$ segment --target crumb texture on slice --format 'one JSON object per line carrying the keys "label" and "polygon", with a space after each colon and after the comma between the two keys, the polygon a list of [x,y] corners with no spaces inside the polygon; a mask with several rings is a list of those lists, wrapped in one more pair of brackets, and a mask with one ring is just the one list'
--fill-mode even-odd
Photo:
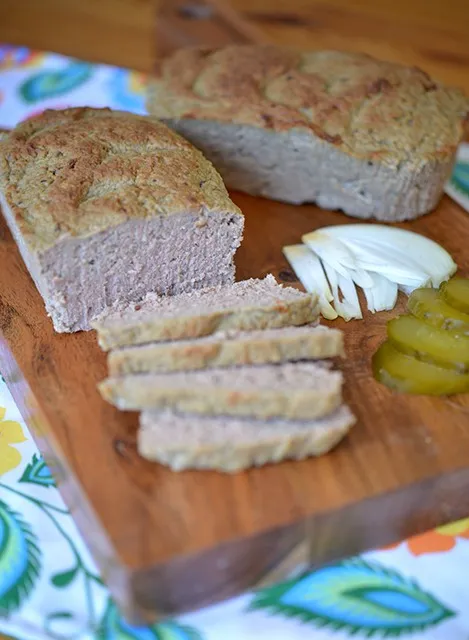
{"label": "crumb texture on slice", "polygon": [[166,343],[154,343],[122,348],[110,352],[108,358],[109,375],[114,376],[136,373],[161,372],[214,368],[293,361],[330,358],[343,355],[343,335],[341,331],[320,326],[307,326],[260,330],[249,332],[224,332],[192,340],[184,340]]}
{"label": "crumb texture on slice", "polygon": [[270,328],[278,328],[291,325],[301,325],[315,321],[319,313],[316,296],[304,293],[291,287],[285,287],[277,283],[274,277],[270,274],[263,279],[253,279],[237,282],[231,285],[211,287],[171,297],[161,297],[150,295],[140,304],[108,311],[92,325],[97,329],[99,345],[106,350],[123,346],[204,336],[209,335],[217,331],[238,330],[247,331]]}
{"label": "crumb texture on slice", "polygon": [[311,456],[319,456],[332,449],[347,433],[356,421],[348,406],[342,405],[328,416],[312,421],[256,420],[222,416],[207,418],[180,415],[170,412],[145,411],[141,414],[138,441],[138,452],[148,460],[157,461],[177,471],[185,469],[211,469],[227,472],[235,472],[251,467],[288,459],[298,460]]}
{"label": "crumb texture on slice", "polygon": [[265,365],[164,374],[139,374],[107,378],[98,385],[103,398],[123,410],[135,410],[171,408],[177,411],[206,415],[218,415],[222,414],[266,418],[281,417],[289,419],[311,419],[326,415],[341,404],[342,374],[322,363],[287,363],[279,365]]}

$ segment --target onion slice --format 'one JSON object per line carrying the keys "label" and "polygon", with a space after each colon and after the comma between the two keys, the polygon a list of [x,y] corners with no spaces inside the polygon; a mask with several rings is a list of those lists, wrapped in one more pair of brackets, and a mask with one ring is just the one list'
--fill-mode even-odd
{"label": "onion slice", "polygon": [[[389,276],[382,272],[386,276],[393,280],[393,274],[398,266],[403,267],[407,266],[415,275],[417,280],[424,273],[428,274],[428,284],[437,287],[454,273],[457,267],[449,253],[437,243],[426,237],[411,231],[385,225],[363,224],[349,224],[332,226],[321,228],[318,233],[339,240],[354,256],[356,263],[361,264],[364,256],[372,258],[371,264],[366,269],[376,271],[373,265],[379,256],[386,258]],[[305,237],[314,235],[315,231]],[[361,245],[362,251],[356,249]]]}
{"label": "onion slice", "polygon": [[371,273],[369,274],[373,281],[373,286],[368,288],[364,288],[364,293],[367,303],[368,309],[373,313],[381,311],[393,309],[397,301],[398,291],[398,285],[394,282],[392,282],[383,276],[377,273]]}
{"label": "onion slice", "polygon": [[340,316],[347,320],[354,318],[363,318],[356,287],[363,289],[368,308],[372,313],[391,309],[396,305],[398,289],[409,295],[415,288],[426,286],[437,287],[455,273],[457,266],[448,252],[437,243],[419,234],[392,226],[373,224],[350,224],[324,227],[302,236],[303,245],[295,245],[284,248],[284,254],[306,289],[318,294],[323,315],[329,319]]}
{"label": "onion slice", "polygon": [[321,313],[326,319],[334,319],[339,316],[330,303],[333,299],[333,295],[331,291],[319,258],[304,245],[289,245],[283,248],[283,253],[305,289],[310,293],[315,293],[318,295]]}

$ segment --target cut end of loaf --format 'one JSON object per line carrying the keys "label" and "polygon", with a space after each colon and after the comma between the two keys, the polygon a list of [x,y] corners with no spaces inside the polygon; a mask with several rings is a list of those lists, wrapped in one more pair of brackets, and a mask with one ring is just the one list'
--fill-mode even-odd
{"label": "cut end of loaf", "polygon": [[37,117],[20,123],[0,145],[0,188],[3,212],[26,265],[44,299],[47,312],[57,332],[72,332],[89,329],[92,320],[115,303],[135,304],[149,292],[161,295],[172,295],[215,285],[233,283],[235,272],[233,257],[243,238],[244,217],[238,207],[231,201],[221,178],[212,165],[195,147],[154,118],[106,109],[73,108],[62,110],[47,110]]}

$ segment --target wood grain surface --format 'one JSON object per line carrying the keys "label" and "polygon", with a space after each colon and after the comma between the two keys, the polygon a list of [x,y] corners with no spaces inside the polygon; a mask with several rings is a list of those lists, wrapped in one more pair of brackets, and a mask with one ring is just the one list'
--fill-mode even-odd
{"label": "wood grain surface", "polygon": [[[156,612],[172,613],[223,597],[256,583],[300,543],[307,541],[308,561],[319,562],[390,542],[469,513],[469,396],[447,399],[395,395],[372,379],[369,358],[384,337],[386,320],[397,312],[367,315],[364,321],[334,322],[345,331],[347,358],[344,364],[347,399],[360,420],[349,436],[333,453],[317,460],[284,463],[229,476],[211,472],[175,473],[139,458],[135,444],[137,415],[120,412],[101,400],[95,384],[106,375],[104,354],[99,351],[94,332],[57,336],[3,221],[0,227],[0,328],[3,336],[0,349],[3,374],[57,477],[66,499],[112,590],[131,615],[150,616]],[[280,280],[292,283],[295,279],[281,255],[281,246],[297,242],[303,233],[322,225],[351,221],[342,214],[321,211],[313,206],[293,207],[233,193],[246,216],[245,240],[237,255],[238,279],[274,273]],[[446,197],[437,211],[407,226],[443,243],[450,250],[464,275],[469,275],[469,216]],[[188,578],[197,574],[197,589]]]}
{"label": "wood grain surface", "polygon": [[[135,446],[136,415],[120,413],[100,400],[95,385],[105,374],[105,362],[93,334],[55,335],[36,291],[2,222],[0,228],[0,362],[14,395],[58,479],[62,491],[116,599],[129,617],[143,619],[193,608],[270,579],[280,579],[296,561],[316,563],[384,544],[469,513],[469,398],[437,399],[396,396],[375,382],[370,375],[370,355],[383,338],[388,314],[368,315],[363,322],[333,323],[346,331],[346,394],[360,421],[340,448],[322,459],[277,465],[228,477],[208,472],[174,473],[139,459]],[[366,51],[377,56],[421,66],[436,77],[469,90],[469,6],[466,0],[384,0],[380,2],[337,0],[314,2],[294,0],[287,6],[279,0],[234,0],[233,5],[267,40],[309,48],[336,48]],[[155,68],[158,50],[156,8],[154,0],[1,0],[0,5],[0,40],[150,71]],[[283,281],[295,284],[295,279],[281,255],[281,246],[299,241],[301,234],[322,225],[351,221],[341,214],[323,212],[313,206],[294,207],[232,194],[247,216],[245,240],[237,256],[238,279],[274,272]],[[452,252],[464,275],[469,275],[469,216],[445,197],[437,211],[408,226],[441,242]]]}
{"label": "wood grain surface", "polygon": [[158,11],[156,19],[156,37],[155,41],[158,58],[171,54],[176,48],[209,44],[213,47],[220,47],[235,43],[240,44],[259,43],[268,42],[268,38],[264,35],[263,31],[246,18],[231,5],[223,0],[193,0],[189,2],[185,0],[159,0]]}
{"label": "wood grain surface", "polygon": [[[230,4],[270,41],[307,48],[336,48],[348,50],[361,50],[376,56],[421,66],[436,77],[469,90],[469,3],[465,0],[360,0],[292,0],[288,3],[278,0],[232,0]],[[156,35],[159,0],[40,0],[0,0],[0,41],[68,54],[80,58],[110,63],[150,72],[154,69],[159,49]]]}

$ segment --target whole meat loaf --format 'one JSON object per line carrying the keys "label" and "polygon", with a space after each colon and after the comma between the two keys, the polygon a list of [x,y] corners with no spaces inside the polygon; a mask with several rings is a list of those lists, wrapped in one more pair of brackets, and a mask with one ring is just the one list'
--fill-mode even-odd
{"label": "whole meat loaf", "polygon": [[219,175],[199,151],[156,119],[105,109],[74,108],[61,111],[50,110],[20,125],[0,141],[0,201],[4,215],[26,264],[42,296],[56,331],[69,332],[89,329],[91,320],[113,304],[138,302],[149,292],[160,294],[176,294],[208,286],[233,283],[234,279],[233,256],[242,239],[244,217],[230,199]]}
{"label": "whole meat loaf", "polygon": [[419,69],[377,60],[365,54],[330,51],[299,52],[269,45],[237,45],[214,50],[200,48],[180,50],[162,63],[158,76],[150,85],[147,105],[149,111],[195,144],[214,163],[228,187],[290,203],[315,202],[325,209],[340,209],[352,216],[394,221],[414,218],[433,209],[439,200],[451,171],[458,144],[462,138],[469,108],[469,102],[461,91],[440,85]]}

